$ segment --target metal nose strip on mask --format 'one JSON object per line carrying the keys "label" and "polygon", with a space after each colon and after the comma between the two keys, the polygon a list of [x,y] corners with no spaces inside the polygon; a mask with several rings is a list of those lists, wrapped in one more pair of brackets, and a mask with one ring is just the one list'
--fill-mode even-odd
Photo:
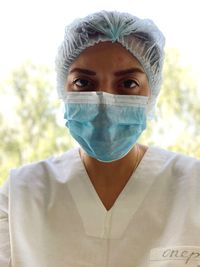
{"label": "metal nose strip on mask", "polygon": [[64,100],[65,103],[75,103],[102,104],[107,104],[119,106],[123,106],[125,105],[129,106],[146,107],[149,98],[147,96],[129,95],[117,95],[104,92],[67,92],[66,96]]}

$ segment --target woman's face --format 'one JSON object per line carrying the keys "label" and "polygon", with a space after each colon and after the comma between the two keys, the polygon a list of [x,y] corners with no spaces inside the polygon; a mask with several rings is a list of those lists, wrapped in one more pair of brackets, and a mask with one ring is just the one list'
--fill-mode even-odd
{"label": "woman's face", "polygon": [[135,57],[118,43],[102,42],[95,45],[84,50],[79,56],[71,65],[69,69],[69,74],[67,78],[66,85],[66,90],[75,92],[96,91],[103,91],[108,93],[124,95],[133,95],[150,96],[150,90],[148,80],[142,66]]}

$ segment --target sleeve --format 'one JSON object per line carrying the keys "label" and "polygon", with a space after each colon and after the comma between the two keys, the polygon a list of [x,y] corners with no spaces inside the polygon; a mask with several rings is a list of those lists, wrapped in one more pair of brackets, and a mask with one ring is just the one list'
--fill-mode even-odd
{"label": "sleeve", "polygon": [[4,183],[3,187],[0,188],[0,267],[11,267],[11,255],[10,242],[9,229],[8,202],[8,180]]}

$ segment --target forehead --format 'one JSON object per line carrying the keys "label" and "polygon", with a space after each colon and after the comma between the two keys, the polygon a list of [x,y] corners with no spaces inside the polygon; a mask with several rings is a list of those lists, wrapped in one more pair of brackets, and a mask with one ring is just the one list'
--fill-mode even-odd
{"label": "forehead", "polygon": [[143,68],[139,61],[125,48],[120,44],[115,42],[115,43],[109,42],[111,41],[107,41],[105,42],[101,42],[93,46],[89,47],[82,51],[75,61],[71,64],[71,68],[75,66],[84,67],[96,68],[97,67],[101,68],[101,67],[105,68],[109,66],[113,68],[117,66],[119,67],[119,66],[123,68],[132,67],[140,67],[142,70]]}

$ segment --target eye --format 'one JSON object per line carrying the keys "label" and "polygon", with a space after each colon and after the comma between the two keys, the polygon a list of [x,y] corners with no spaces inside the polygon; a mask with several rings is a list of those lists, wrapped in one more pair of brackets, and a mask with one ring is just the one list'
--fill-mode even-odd
{"label": "eye", "polygon": [[134,88],[140,85],[134,80],[130,79],[129,79],[127,80],[126,80],[122,82],[122,86],[125,88],[131,88],[129,89]]}
{"label": "eye", "polygon": [[72,90],[77,91],[94,91],[96,87],[96,83],[95,81],[88,78],[82,77],[78,78],[74,78],[76,79],[72,80]]}
{"label": "eye", "polygon": [[87,87],[91,85],[91,82],[89,80],[85,79],[78,78],[80,79],[77,79],[73,81],[73,85],[74,85],[78,87],[83,88]]}

